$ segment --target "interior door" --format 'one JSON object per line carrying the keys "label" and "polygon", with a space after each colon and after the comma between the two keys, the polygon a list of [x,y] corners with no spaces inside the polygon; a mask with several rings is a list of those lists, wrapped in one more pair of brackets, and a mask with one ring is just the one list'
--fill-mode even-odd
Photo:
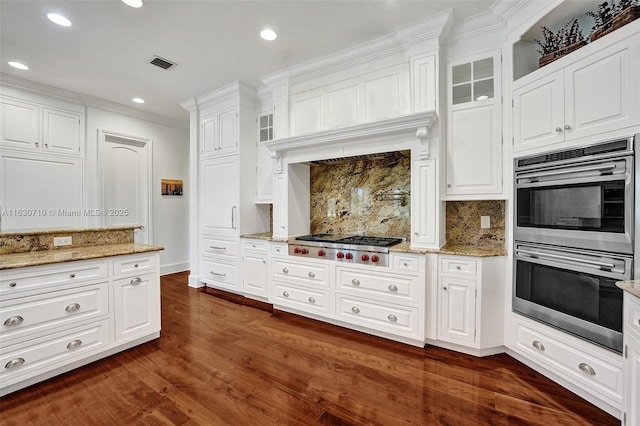
{"label": "interior door", "polygon": [[102,211],[105,226],[132,226],[141,225],[143,228],[135,230],[135,243],[151,244],[150,217],[150,141],[146,140],[110,134],[104,134],[102,152],[103,188],[103,198]]}

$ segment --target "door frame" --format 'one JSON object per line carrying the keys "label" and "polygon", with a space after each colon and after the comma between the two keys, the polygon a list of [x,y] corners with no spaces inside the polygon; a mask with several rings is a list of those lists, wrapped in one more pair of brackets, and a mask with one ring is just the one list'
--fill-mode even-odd
{"label": "door frame", "polygon": [[[128,145],[143,147],[146,154],[145,159],[147,166],[146,174],[148,199],[147,202],[147,240],[148,244],[153,244],[153,216],[152,212],[153,198],[153,172],[152,168],[153,150],[153,140],[148,138],[138,137],[123,133],[98,128],[97,172],[98,176],[97,189],[98,194],[99,208],[104,208],[105,204],[105,194],[104,187],[105,179],[104,175],[105,171],[104,165],[105,155],[105,142],[113,141]],[[101,217],[101,225],[105,227],[106,216]]]}

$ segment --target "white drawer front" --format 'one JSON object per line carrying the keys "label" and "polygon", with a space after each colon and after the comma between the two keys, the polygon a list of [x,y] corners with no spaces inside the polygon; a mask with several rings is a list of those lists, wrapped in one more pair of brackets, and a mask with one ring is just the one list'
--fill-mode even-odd
{"label": "white drawer front", "polygon": [[609,363],[586,354],[578,348],[572,347],[538,331],[530,328],[522,324],[518,324],[517,345],[521,349],[548,367],[548,363],[565,371],[569,376],[600,393],[607,393],[610,398],[621,399],[623,379],[622,369]]}
{"label": "white drawer front", "polygon": [[386,304],[380,304],[369,301],[364,301],[344,295],[338,293],[337,298],[337,316],[340,320],[382,331],[409,337],[419,337],[418,316],[418,312],[417,308],[397,306]]}
{"label": "white drawer front", "polygon": [[230,263],[218,262],[206,259],[203,259],[201,265],[202,281],[214,285],[214,286],[228,289],[236,291],[240,291],[240,282],[238,265],[234,263]]}
{"label": "white drawer front", "polygon": [[391,264],[393,269],[398,271],[405,272],[419,272],[420,262],[420,258],[416,256],[400,253],[391,253]]}
{"label": "white drawer front", "polygon": [[144,257],[139,257],[123,259],[118,259],[114,260],[114,273],[116,276],[123,275],[128,275],[154,271],[156,267],[156,256],[146,256]]}
{"label": "white drawer front", "polygon": [[0,342],[5,342],[10,339],[21,338],[26,335],[50,329],[65,324],[71,324],[75,322],[102,316],[109,314],[109,297],[108,282],[86,286],[77,288],[15,299],[0,303]]}
{"label": "white drawer front", "polygon": [[275,260],[272,265],[272,270],[273,278],[287,281],[315,286],[319,286],[328,287],[329,283],[328,276],[328,266],[300,264],[282,260]]}
{"label": "white drawer front", "polygon": [[323,291],[311,290],[303,288],[299,288],[279,283],[275,283],[273,303],[277,305],[285,306],[309,312],[321,313],[327,315],[330,309],[328,294]]}
{"label": "white drawer front", "polygon": [[201,254],[211,256],[226,258],[236,258],[240,255],[239,242],[236,240],[231,240],[219,239],[212,237],[203,237],[201,241]]}
{"label": "white drawer front", "polygon": [[287,256],[288,254],[288,245],[285,243],[271,243],[271,252],[273,256]]}
{"label": "white drawer front", "polygon": [[101,350],[110,344],[110,322],[107,320],[91,324],[30,341],[28,345],[14,345],[3,348],[0,357],[0,381],[4,387],[31,376],[66,364],[84,357],[90,352]]}
{"label": "white drawer front", "polygon": [[441,273],[464,275],[469,276],[476,276],[477,272],[477,262],[473,260],[460,259],[456,258],[441,258]]}
{"label": "white drawer front", "polygon": [[243,251],[248,250],[262,253],[266,253],[267,251],[268,242],[264,240],[250,239],[241,239],[241,246]]}
{"label": "white drawer front", "polygon": [[418,292],[416,286],[419,285],[410,278],[402,277],[392,274],[387,274],[379,273],[374,275],[365,273],[361,271],[344,269],[337,269],[337,275],[338,279],[337,286],[339,290],[349,292],[353,294],[361,294],[376,297],[383,297],[389,300],[400,300],[404,302],[417,302],[417,298]]}
{"label": "white drawer front", "polygon": [[40,267],[35,270],[12,274],[4,274],[0,282],[0,295],[3,300],[11,298],[15,295],[19,295],[26,291],[48,289],[78,282],[85,282],[98,279],[106,278],[108,275],[107,263],[99,263],[85,264],[74,262],[72,266],[40,268]]}

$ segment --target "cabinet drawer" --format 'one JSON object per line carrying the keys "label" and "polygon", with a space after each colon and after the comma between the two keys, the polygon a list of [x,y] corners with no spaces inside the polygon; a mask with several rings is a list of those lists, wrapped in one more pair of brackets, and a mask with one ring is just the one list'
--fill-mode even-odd
{"label": "cabinet drawer", "polygon": [[409,255],[401,253],[391,253],[391,264],[393,269],[398,271],[405,272],[419,272],[420,262],[420,258],[413,255]]}
{"label": "cabinet drawer", "polygon": [[328,265],[320,265],[300,264],[288,261],[280,260],[274,260],[272,264],[272,270],[273,278],[291,282],[316,286],[328,287],[329,283],[328,274]]}
{"label": "cabinet drawer", "polygon": [[337,288],[342,291],[350,292],[353,294],[359,294],[400,300],[404,302],[416,302],[418,293],[417,284],[409,277],[402,277],[392,274],[386,274],[382,273],[372,274],[357,270],[341,269],[337,269]]}
{"label": "cabinet drawer", "polygon": [[259,252],[266,253],[267,251],[268,242],[264,240],[250,239],[241,239],[241,247],[244,252],[246,250]]}
{"label": "cabinet drawer", "polygon": [[239,268],[237,263],[225,263],[207,259],[203,259],[201,265],[202,281],[206,283],[214,285],[214,286],[235,291],[239,291],[240,289]]}
{"label": "cabinet drawer", "polygon": [[288,254],[288,245],[285,243],[272,243],[271,246],[271,252],[273,256],[287,256]]}
{"label": "cabinet drawer", "polygon": [[6,345],[7,340],[16,339],[21,339],[30,334],[48,330],[63,325],[107,315],[109,314],[109,296],[108,283],[103,283],[49,293],[47,293],[0,302],[0,342]]}
{"label": "cabinet drawer", "polygon": [[626,293],[624,295],[624,305],[625,328],[624,332],[630,332],[636,335],[637,338],[640,339],[640,299],[630,294]]}
{"label": "cabinet drawer", "polygon": [[103,349],[110,344],[110,323],[108,319],[100,322],[90,324],[29,341],[28,344],[17,344],[3,348],[0,357],[0,381],[3,386],[8,386],[26,378],[64,365],[84,357],[90,353]]}
{"label": "cabinet drawer", "polygon": [[337,294],[337,316],[340,320],[378,330],[394,334],[411,337],[418,337],[418,312],[417,308],[398,306],[389,304],[385,304],[362,300],[345,295]]}
{"label": "cabinet drawer", "polygon": [[617,400],[621,399],[623,379],[622,368],[615,365],[611,362],[591,356],[579,347],[565,343],[536,329],[530,328],[523,324],[518,324],[517,339],[517,346],[546,368],[553,370],[561,370],[562,376],[569,377],[580,384]]}
{"label": "cabinet drawer", "polygon": [[19,273],[3,275],[2,279],[0,279],[0,296],[4,300],[11,298],[15,295],[20,295],[26,291],[48,289],[78,282],[87,282],[91,280],[104,279],[108,276],[108,272],[107,263],[98,263],[87,264],[75,263],[71,266],[66,265],[63,267],[39,267],[36,269]]}
{"label": "cabinet drawer", "polygon": [[470,276],[477,276],[477,262],[473,260],[464,259],[458,258],[444,258],[444,256],[441,260],[441,273],[454,274]]}
{"label": "cabinet drawer", "polygon": [[274,294],[273,301],[274,305],[278,305],[285,306],[304,311],[324,314],[328,316],[330,307],[328,293],[320,290],[314,290],[292,286],[280,283],[274,283]]}
{"label": "cabinet drawer", "polygon": [[118,276],[121,275],[129,275],[153,271],[156,267],[156,256],[146,256],[144,257],[140,257],[121,259],[114,260],[114,275]]}
{"label": "cabinet drawer", "polygon": [[239,244],[237,240],[218,239],[214,237],[203,237],[201,241],[201,254],[210,256],[234,259],[238,257],[240,252],[239,248]]}

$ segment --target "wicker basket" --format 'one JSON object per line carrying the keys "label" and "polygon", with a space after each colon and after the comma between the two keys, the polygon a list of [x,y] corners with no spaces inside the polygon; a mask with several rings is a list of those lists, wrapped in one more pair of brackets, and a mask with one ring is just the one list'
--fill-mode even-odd
{"label": "wicker basket", "polygon": [[593,32],[590,36],[590,41],[594,41],[599,38],[639,18],[640,18],[640,6],[630,6],[624,10],[610,21],[605,24]]}
{"label": "wicker basket", "polygon": [[588,41],[583,40],[560,49],[554,52],[547,54],[543,56],[539,59],[539,67],[542,67],[570,53],[586,45]]}

